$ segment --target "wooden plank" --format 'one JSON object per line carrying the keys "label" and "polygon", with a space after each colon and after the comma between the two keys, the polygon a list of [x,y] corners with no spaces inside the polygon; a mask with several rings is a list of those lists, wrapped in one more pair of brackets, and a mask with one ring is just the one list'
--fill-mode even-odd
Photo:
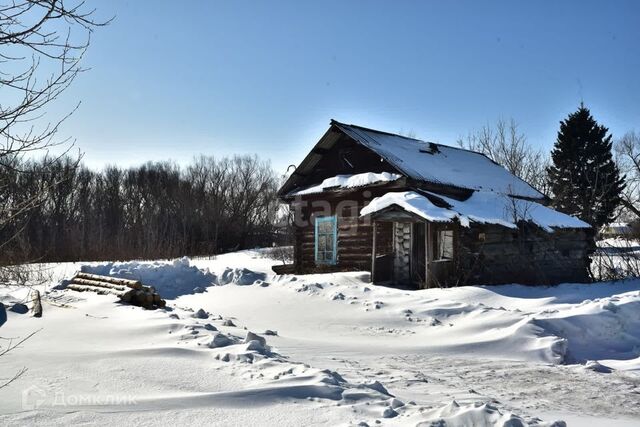
{"label": "wooden plank", "polygon": [[426,255],[425,270],[425,287],[430,289],[432,282],[430,275],[431,264],[433,257],[432,227],[432,223],[428,222],[426,223],[425,238],[425,244],[426,246],[425,251]]}
{"label": "wooden plank", "polygon": [[43,310],[42,307],[40,292],[37,290],[32,290],[32,301],[33,305],[32,309],[32,313],[34,317],[42,317]]}
{"label": "wooden plank", "polygon": [[374,284],[375,282],[375,272],[376,264],[375,266],[376,256],[376,243],[377,229],[377,225],[376,221],[373,221],[372,245],[372,249],[371,270],[371,280]]}
{"label": "wooden plank", "polygon": [[415,274],[415,260],[413,256],[414,252],[414,228],[415,224],[412,222],[410,223],[409,232],[409,280],[412,282]]}

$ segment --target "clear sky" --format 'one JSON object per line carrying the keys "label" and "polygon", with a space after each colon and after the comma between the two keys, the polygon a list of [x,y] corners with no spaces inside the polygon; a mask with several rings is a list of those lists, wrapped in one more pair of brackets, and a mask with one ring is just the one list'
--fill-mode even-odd
{"label": "clear sky", "polygon": [[199,154],[222,156],[238,153],[255,153],[270,160],[280,173],[291,163],[297,164],[328,127],[330,118],[394,132],[410,132],[421,138],[446,144],[500,117],[516,119],[532,144],[545,148],[552,147],[559,122],[583,100],[599,122],[609,127],[615,136],[640,126],[640,1],[308,1],[151,1],[97,0],[100,16],[117,15],[113,24],[96,32],[84,64],[92,69],[80,76],[51,113],[63,112],[79,99],[82,107],[65,123],[61,134],[75,137],[89,166],[99,168],[108,163],[127,165],[168,158],[183,164]]}

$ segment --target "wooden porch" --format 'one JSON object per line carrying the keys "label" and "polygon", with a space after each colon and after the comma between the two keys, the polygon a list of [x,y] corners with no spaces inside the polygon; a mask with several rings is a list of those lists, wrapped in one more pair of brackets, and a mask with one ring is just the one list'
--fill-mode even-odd
{"label": "wooden porch", "polygon": [[436,223],[428,221],[411,213],[396,207],[391,207],[371,215],[373,233],[371,268],[371,281],[376,284],[413,289],[442,287],[449,283],[452,275],[455,256],[455,231],[452,224]]}

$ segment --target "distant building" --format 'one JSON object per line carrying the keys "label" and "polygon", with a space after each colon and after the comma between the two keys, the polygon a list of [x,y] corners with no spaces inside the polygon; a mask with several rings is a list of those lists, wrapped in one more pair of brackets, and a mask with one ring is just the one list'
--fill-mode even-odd
{"label": "distant building", "polygon": [[599,234],[601,238],[626,237],[630,236],[633,232],[633,228],[630,223],[622,222],[618,222],[612,223],[606,225],[601,228]]}
{"label": "distant building", "polygon": [[594,232],[589,224],[547,207],[548,199],[528,184],[480,153],[333,121],[329,129],[279,190],[279,196],[294,212],[295,230],[294,265],[273,268],[278,272],[310,273],[355,270],[370,270],[373,282],[414,288],[489,283],[536,283],[548,284],[566,281],[587,281]]}

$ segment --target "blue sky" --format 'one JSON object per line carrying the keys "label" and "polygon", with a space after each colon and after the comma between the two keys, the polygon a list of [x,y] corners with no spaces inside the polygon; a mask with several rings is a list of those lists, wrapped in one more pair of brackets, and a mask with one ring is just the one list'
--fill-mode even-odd
{"label": "blue sky", "polygon": [[490,2],[468,1],[256,1],[142,1],[100,0],[95,2],[101,16],[116,15],[114,23],[95,32],[85,63],[92,70],[80,76],[51,113],[53,118],[81,99],[81,108],[65,123],[61,134],[75,137],[88,165],[99,168],[110,162],[125,166],[152,160],[170,159],[183,164],[199,154],[222,156],[238,153],[255,153],[270,160],[279,172],[300,160],[325,131],[331,118],[390,131],[412,132],[420,138],[454,145],[457,138],[501,117],[516,119],[532,144],[551,149],[560,120],[576,108],[582,98],[597,119],[617,135],[640,126],[640,1],[518,1]]}

